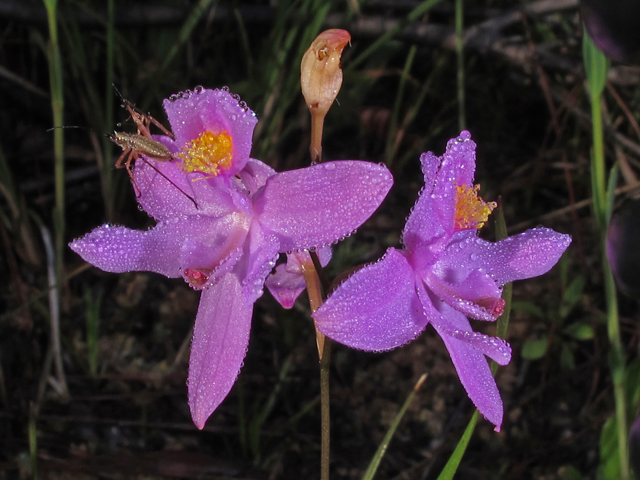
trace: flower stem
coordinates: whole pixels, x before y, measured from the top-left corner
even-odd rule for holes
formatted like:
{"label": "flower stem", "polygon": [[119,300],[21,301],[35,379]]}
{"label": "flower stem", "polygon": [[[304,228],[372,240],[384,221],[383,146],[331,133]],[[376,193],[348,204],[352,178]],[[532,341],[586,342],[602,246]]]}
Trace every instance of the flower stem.
{"label": "flower stem", "polygon": [[[329,480],[330,452],[330,387],[329,383],[330,375],[331,340],[327,338],[318,330],[316,325],[316,340],[320,362],[321,413],[321,480]],[[314,264],[313,260],[301,263],[301,270],[305,279],[309,300],[312,314],[321,306],[323,302],[320,278]],[[315,255],[314,251],[310,254]]]}
{"label": "flower stem", "polygon": [[312,111],[311,118],[311,139],[310,146],[311,164],[321,163],[322,149],[322,139],[324,119],[326,114],[318,111]]}

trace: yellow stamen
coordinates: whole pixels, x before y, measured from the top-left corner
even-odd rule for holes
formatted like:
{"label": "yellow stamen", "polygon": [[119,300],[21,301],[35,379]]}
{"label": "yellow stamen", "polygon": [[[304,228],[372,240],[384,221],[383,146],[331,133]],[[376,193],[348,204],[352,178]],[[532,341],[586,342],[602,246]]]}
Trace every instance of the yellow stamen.
{"label": "yellow stamen", "polygon": [[480,185],[476,185],[472,187],[467,185],[457,186],[455,214],[455,231],[470,229],[480,229],[484,225],[492,211],[498,205],[494,202],[485,202],[478,195]]}
{"label": "yellow stamen", "polygon": [[184,146],[182,151],[175,156],[183,160],[182,169],[187,172],[201,172],[206,174],[210,177],[214,177],[220,174],[221,170],[227,170],[231,167],[232,161],[233,145],[231,137],[226,131],[217,134],[208,131],[204,132]]}

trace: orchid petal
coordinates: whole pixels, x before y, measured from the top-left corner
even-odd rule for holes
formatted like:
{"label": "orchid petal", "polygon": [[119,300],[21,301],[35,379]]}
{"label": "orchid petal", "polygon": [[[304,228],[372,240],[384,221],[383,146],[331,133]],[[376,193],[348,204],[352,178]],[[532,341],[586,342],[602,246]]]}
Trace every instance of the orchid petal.
{"label": "orchid petal", "polygon": [[512,350],[510,345],[505,341],[497,337],[493,337],[474,331],[465,315],[451,308],[444,302],[430,294],[429,295],[423,287],[418,289],[418,295],[426,313],[430,318],[432,324],[441,335],[445,334],[464,342],[468,344],[474,348],[495,361],[500,365],[506,365],[511,361]]}
{"label": "orchid petal", "polygon": [[279,245],[278,241],[275,236],[268,234],[263,230],[258,222],[253,222],[249,234],[247,243],[245,241],[243,256],[236,266],[235,271],[242,281],[243,291],[247,302],[253,302],[263,295],[263,287],[265,279],[273,268],[278,257]]}
{"label": "orchid petal", "polygon": [[535,277],[548,272],[558,261],[571,242],[571,236],[559,233],[547,228],[535,228],[524,232],[518,235],[506,238],[496,243],[481,241],[477,241],[477,261],[494,279],[499,286],[513,281]]}
{"label": "orchid petal", "polygon": [[416,293],[415,286],[416,279],[412,269],[405,256],[395,248],[390,248],[382,259],[377,263],[364,267],[346,280],[340,286],[312,316],[315,320],[317,328],[328,337],[353,348],[371,351],[379,351],[388,350],[404,344],[416,338],[424,329],[428,322]]}
{"label": "orchid petal", "polygon": [[[500,360],[499,364],[506,364],[510,361],[511,350],[508,344],[496,338],[491,342],[475,335],[465,336],[462,332],[473,332],[466,317],[443,302],[432,299],[431,316],[432,324],[443,340],[453,362],[461,382],[471,400],[483,416],[496,426],[496,431],[500,430],[503,417],[503,405],[497,385],[484,355],[490,353],[493,360]],[[437,310],[440,315],[435,314],[432,310]],[[422,303],[428,308],[427,302]],[[456,331],[455,335],[449,334]]]}
{"label": "orchid petal", "polygon": [[493,321],[502,313],[504,302],[501,297],[502,292],[493,279],[486,273],[479,269],[473,270],[463,279],[457,277],[460,272],[453,269],[439,270],[436,265],[431,271],[427,271],[423,277],[426,284],[439,298],[466,315],[479,320]]}
{"label": "orchid petal", "polygon": [[215,285],[203,291],[195,323],[189,366],[188,389],[189,404],[193,421],[199,429],[203,428],[207,419],[228,394],[238,375],[248,346],[252,309],[252,304],[245,302],[242,293],[242,288],[238,279],[234,274],[227,274]]}
{"label": "orchid petal", "polygon": [[[168,161],[162,162],[149,159],[139,159],[134,170],[135,187],[139,192],[139,203],[147,213],[159,221],[179,216],[196,215],[222,216],[235,210],[227,187],[225,187],[221,178],[202,180],[202,174],[187,174],[180,168],[180,164],[175,161]],[[167,139],[164,143],[168,144],[171,140]]]}
{"label": "orchid petal", "polygon": [[393,184],[392,176],[386,167],[367,162],[346,160],[323,163],[302,169],[280,173],[269,178],[263,190],[258,193],[254,201],[255,210],[263,226],[273,232],[279,239],[282,251],[300,250],[330,244],[350,234],[365,221],[378,207]]}
{"label": "orchid petal", "polygon": [[97,228],[83,237],[72,241],[69,245],[72,250],[80,255],[85,261],[107,272],[118,273],[134,271],[150,271],[158,273],[174,278],[179,277],[181,273],[180,265],[178,261],[182,238],[176,234],[176,225],[159,224],[152,229],[147,231],[132,230],[125,227],[106,225]]}
{"label": "orchid petal", "polygon": [[[310,253],[306,251],[301,251],[292,253],[287,255],[287,264],[282,264],[277,266],[274,274],[268,276],[265,285],[269,290],[273,296],[284,308],[288,309],[292,308],[297,298],[307,286],[303,275],[301,271],[301,263],[312,263]],[[318,248],[316,251],[321,266],[324,267],[328,264],[332,256],[332,248],[329,246]]]}
{"label": "orchid petal", "polygon": [[184,94],[180,98],[164,100],[163,104],[178,145],[182,146],[191,140],[195,139],[202,133],[207,131],[217,135],[227,131],[232,140],[233,157],[231,167],[226,172],[226,176],[231,176],[242,170],[249,158],[252,142],[253,131],[257,122],[254,112],[239,103],[239,99],[227,91],[205,89]]}
{"label": "orchid petal", "polygon": [[274,298],[283,308],[288,309],[292,308],[298,296],[305,290],[306,286],[305,280],[302,274],[298,273],[292,273],[287,270],[285,264],[281,264],[276,267],[274,274],[268,276],[265,284]]}
{"label": "orchid petal", "polygon": [[242,248],[252,220],[242,213],[236,212],[220,218],[203,216],[199,217],[192,217],[179,223],[179,234],[185,239],[180,254],[180,264],[183,268],[206,269],[214,270],[226,259]]}
{"label": "orchid petal", "polygon": [[239,172],[238,175],[250,195],[256,193],[259,188],[263,186],[268,178],[276,174],[276,172],[273,168],[258,160],[250,158],[244,169]]}

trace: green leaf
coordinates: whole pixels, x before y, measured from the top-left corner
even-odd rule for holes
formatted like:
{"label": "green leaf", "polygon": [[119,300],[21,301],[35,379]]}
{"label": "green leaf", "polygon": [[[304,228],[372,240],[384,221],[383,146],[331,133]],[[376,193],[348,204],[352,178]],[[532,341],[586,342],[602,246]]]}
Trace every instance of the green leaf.
{"label": "green leaf", "polygon": [[525,301],[512,301],[512,310],[538,319],[542,319],[546,316],[541,308],[531,302]]}
{"label": "green leaf", "polygon": [[565,319],[582,297],[584,289],[585,283],[584,277],[578,275],[568,286],[563,295],[563,300],[559,310],[560,318]]}
{"label": "green leaf", "polygon": [[548,338],[545,336],[544,338],[537,340],[528,340],[524,343],[521,354],[522,358],[529,360],[537,360],[543,357],[547,349],[548,343]]}
{"label": "green leaf", "polygon": [[593,339],[594,335],[593,329],[591,325],[579,322],[577,322],[569,325],[563,329],[563,333],[577,340],[581,340],[581,341]]}
{"label": "green leaf", "polygon": [[577,468],[572,465],[568,465],[561,467],[558,471],[558,475],[561,480],[582,480],[583,477]]}
{"label": "green leaf", "polygon": [[619,480],[621,477],[619,455],[618,438],[617,425],[615,415],[612,415],[605,423],[602,430],[600,438],[600,465],[598,478],[605,480]]}
{"label": "green leaf", "polygon": [[583,31],[583,59],[590,90],[590,95],[592,99],[598,98],[604,89],[606,83],[609,61],[602,51],[597,48],[590,38],[585,28]]}

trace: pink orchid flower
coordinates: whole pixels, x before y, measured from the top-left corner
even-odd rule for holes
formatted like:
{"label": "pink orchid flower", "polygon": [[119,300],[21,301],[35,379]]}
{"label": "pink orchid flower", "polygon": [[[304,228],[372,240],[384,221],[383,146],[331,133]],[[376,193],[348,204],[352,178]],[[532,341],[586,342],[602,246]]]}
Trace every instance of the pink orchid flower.
{"label": "pink orchid flower", "polygon": [[374,212],[385,197],[394,180],[386,167],[362,161],[335,161],[279,174],[260,161],[249,158],[255,115],[226,90],[198,90],[166,99],[164,105],[176,139],[156,136],[172,153],[173,161],[137,162],[133,177],[140,192],[139,204],[157,223],[151,230],[139,231],[120,226],[102,225],[69,246],[89,263],[108,272],[151,271],[175,278],[181,276],[194,288],[203,290],[196,318],[189,367],[188,390],[189,404],[194,424],[202,430],[207,419],[227,395],[236,380],[247,350],[253,305],[263,292],[263,285],[279,254],[329,245],[350,234]]}
{"label": "pink orchid flower", "polygon": [[404,250],[390,248],[379,262],[362,268],[340,285],[313,316],[320,331],[327,336],[350,347],[370,351],[389,350],[413,340],[431,323],[446,345],[462,384],[476,407],[499,431],[503,416],[503,404],[485,355],[505,366],[511,360],[511,348],[504,340],[473,332],[467,317],[493,322],[503,311],[502,286],[511,281],[534,277],[547,272],[559,259],[570,243],[571,237],[546,228],[536,228],[498,242],[488,242],[478,237],[478,231],[486,221],[495,205],[483,201],[477,195],[478,187],[473,185],[476,146],[468,132],[463,131],[458,138],[451,139],[443,156],[438,158],[431,152],[421,155],[425,185],[407,221],[403,234]]}

